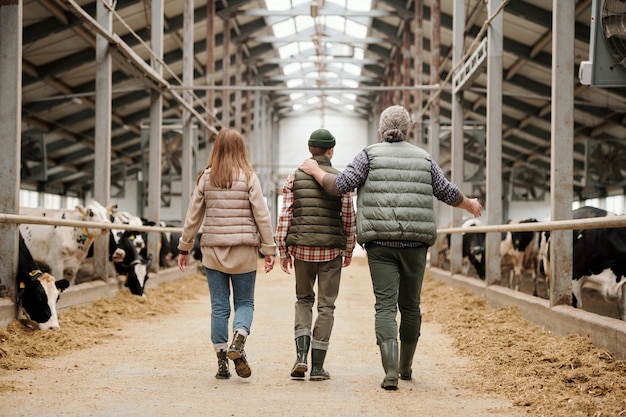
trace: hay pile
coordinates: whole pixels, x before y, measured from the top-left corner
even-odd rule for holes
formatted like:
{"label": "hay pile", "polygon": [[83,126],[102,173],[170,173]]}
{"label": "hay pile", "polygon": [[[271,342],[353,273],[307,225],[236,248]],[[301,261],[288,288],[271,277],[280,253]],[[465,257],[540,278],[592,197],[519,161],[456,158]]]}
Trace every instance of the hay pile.
{"label": "hay pile", "polygon": [[176,312],[177,301],[196,298],[200,294],[206,293],[207,289],[206,277],[200,275],[193,275],[183,279],[162,283],[156,288],[147,288],[145,298],[135,296],[126,291],[119,292],[114,299],[103,298],[88,306],[76,306],[59,313],[60,330],[40,331],[35,323],[24,320],[13,320],[5,329],[0,327],[0,372],[12,371],[36,367],[34,359],[58,356],[72,350],[86,348],[116,337],[123,324],[131,320],[139,320],[157,315]]}
{"label": "hay pile", "polygon": [[424,319],[443,324],[446,332],[455,339],[454,346],[461,354],[471,358],[479,378],[462,382],[481,391],[500,393],[511,399],[514,405],[526,408],[529,414],[540,416],[615,416],[626,415],[626,361],[615,359],[608,351],[596,348],[588,338],[573,334],[566,337],[559,337],[541,329],[522,318],[516,307],[492,309],[485,300],[460,287],[449,287],[442,283],[427,279],[422,294]]}

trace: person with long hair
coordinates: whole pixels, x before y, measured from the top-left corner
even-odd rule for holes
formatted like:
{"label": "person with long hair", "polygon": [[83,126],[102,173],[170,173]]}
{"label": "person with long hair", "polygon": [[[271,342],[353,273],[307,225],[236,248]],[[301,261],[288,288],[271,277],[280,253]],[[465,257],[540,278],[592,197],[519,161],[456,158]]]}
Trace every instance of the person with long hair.
{"label": "person with long hair", "polygon": [[[199,173],[186,215],[183,232],[178,244],[179,253],[178,262],[179,269],[184,272],[189,263],[189,251],[193,249],[195,236],[202,229],[201,241],[202,263],[208,283],[211,302],[211,339],[218,359],[218,370],[215,377],[219,379],[230,378],[228,358],[233,361],[237,375],[245,379],[252,374],[244,348],[245,342],[251,331],[254,307],[254,294],[259,251],[264,257],[264,269],[266,273],[273,269],[276,250],[268,207],[264,199],[260,182],[249,161],[243,136],[237,130],[225,128],[218,132],[207,167]],[[233,333],[232,342],[228,345],[231,309],[230,294],[232,286],[234,313],[232,327]]]}
{"label": "person with long hair", "polygon": [[[425,150],[406,141],[411,122],[409,113],[403,106],[395,105],[387,108],[381,113],[378,130],[380,141],[367,147],[358,153],[346,169],[338,174],[329,173],[321,168],[316,160],[307,158],[299,168],[312,176],[330,193],[340,196],[357,188],[357,240],[366,250],[375,300],[375,332],[385,374],[381,387],[387,390],[398,389],[398,379],[412,380],[412,361],[421,329],[420,299],[428,248],[435,243],[437,235],[433,196],[449,205],[463,209],[476,217],[482,214],[482,206],[477,199],[466,197],[457,186],[448,180],[439,166]],[[400,311],[400,326],[395,320]]]}

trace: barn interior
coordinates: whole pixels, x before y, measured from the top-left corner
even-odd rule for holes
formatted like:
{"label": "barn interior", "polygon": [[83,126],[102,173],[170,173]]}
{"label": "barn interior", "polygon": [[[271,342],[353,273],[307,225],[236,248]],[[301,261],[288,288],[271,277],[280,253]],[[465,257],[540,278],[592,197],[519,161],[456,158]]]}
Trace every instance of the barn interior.
{"label": "barn interior", "polygon": [[[286,149],[285,122],[312,131],[311,114],[323,123],[330,117],[347,125],[365,126],[362,146],[375,141],[379,112],[393,103],[409,108],[413,121],[409,141],[427,148],[454,182],[461,184],[465,193],[481,200],[487,209],[486,224],[497,225],[522,212],[554,220],[566,219],[569,208],[591,203],[623,215],[626,180],[626,37],[623,24],[626,6],[621,0],[311,0],[98,0],[25,0],[0,4],[0,92],[0,132],[3,144],[9,144],[0,176],[9,186],[0,191],[4,214],[12,214],[31,197],[34,205],[70,205],[93,198],[102,202],[115,201],[150,220],[183,219],[192,180],[205,163],[216,133],[226,126],[243,132],[270,206],[276,215],[284,176],[277,159]],[[461,219],[449,214],[454,225]]]}

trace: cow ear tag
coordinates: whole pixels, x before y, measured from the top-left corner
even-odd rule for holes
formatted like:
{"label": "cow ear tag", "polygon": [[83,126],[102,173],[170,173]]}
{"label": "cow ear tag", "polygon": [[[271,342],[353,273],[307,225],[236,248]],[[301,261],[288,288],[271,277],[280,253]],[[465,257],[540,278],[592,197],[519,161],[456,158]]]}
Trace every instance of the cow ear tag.
{"label": "cow ear tag", "polygon": [[22,281],[20,281],[19,288],[21,289],[25,289],[25,283]]}
{"label": "cow ear tag", "polygon": [[33,277],[39,274],[41,272],[38,270],[33,270],[29,272],[29,276],[32,277]]}

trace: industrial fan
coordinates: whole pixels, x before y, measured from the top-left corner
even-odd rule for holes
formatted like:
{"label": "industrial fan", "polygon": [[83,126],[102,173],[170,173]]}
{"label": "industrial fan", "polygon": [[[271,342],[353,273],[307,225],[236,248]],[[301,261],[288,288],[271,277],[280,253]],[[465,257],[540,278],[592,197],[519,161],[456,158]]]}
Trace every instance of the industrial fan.
{"label": "industrial fan", "polygon": [[[485,182],[485,157],[486,153],[485,148],[485,133],[484,126],[474,126],[470,125],[464,127],[463,136],[463,180],[466,182]],[[440,146],[443,153],[441,167],[444,171],[447,177],[450,178],[451,170],[451,128],[447,127],[441,127]]]}
{"label": "industrial fan", "polygon": [[523,165],[512,167],[510,175],[510,201],[543,201],[545,197],[546,189],[548,187],[547,182],[546,173]]}
{"label": "industrial fan", "polygon": [[123,164],[118,164],[111,167],[111,172],[110,195],[112,199],[123,198],[125,197],[126,171],[126,166]]}
{"label": "industrial fan", "polygon": [[46,149],[43,134],[39,132],[23,132],[21,140],[21,149],[20,174],[22,180],[28,180],[47,181],[47,166]]}
{"label": "industrial fan", "polygon": [[591,139],[587,141],[586,173],[585,178],[587,186],[601,187],[612,186],[622,186],[626,185],[626,144],[613,140],[603,140]]}
{"label": "industrial fan", "polygon": [[582,84],[603,87],[615,87],[626,86],[626,2],[622,0],[593,0],[590,33],[589,61],[582,61],[579,70],[579,77]]}
{"label": "industrial fan", "polygon": [[161,172],[164,177],[167,174],[174,174],[174,178],[179,178],[182,171],[181,164],[182,152],[181,148],[182,134],[179,130],[164,130],[162,134],[163,140],[163,144],[161,168]]}

